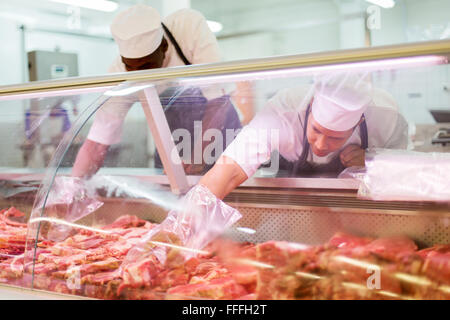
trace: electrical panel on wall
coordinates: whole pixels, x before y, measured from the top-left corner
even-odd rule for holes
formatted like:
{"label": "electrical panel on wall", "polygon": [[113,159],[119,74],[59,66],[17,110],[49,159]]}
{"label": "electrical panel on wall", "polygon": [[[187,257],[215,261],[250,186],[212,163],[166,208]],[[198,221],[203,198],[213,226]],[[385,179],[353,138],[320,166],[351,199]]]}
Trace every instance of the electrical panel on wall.
{"label": "electrical panel on wall", "polygon": [[28,52],[28,58],[29,80],[32,81],[49,80],[69,77],[78,76],[78,57],[76,53],[69,53],[54,51],[55,52],[49,51],[36,50]]}

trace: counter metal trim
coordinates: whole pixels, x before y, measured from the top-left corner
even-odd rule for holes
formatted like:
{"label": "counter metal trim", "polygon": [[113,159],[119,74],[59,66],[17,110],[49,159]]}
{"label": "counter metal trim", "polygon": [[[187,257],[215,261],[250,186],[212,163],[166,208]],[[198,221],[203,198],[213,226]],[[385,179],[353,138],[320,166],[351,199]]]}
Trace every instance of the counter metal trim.
{"label": "counter metal trim", "polygon": [[50,291],[46,291],[38,289],[33,289],[15,286],[4,284],[0,284],[0,300],[11,300],[15,299],[28,300],[98,300],[93,298],[54,292]]}
{"label": "counter metal trim", "polygon": [[84,77],[77,77],[58,80],[42,81],[0,87],[0,97],[15,94],[20,94],[43,91],[62,90],[87,87],[112,85],[127,81],[142,81],[172,79],[176,78],[248,72],[265,71],[286,68],[314,66],[372,60],[440,54],[450,56],[450,40],[433,41],[375,47],[324,52],[308,54],[290,55],[255,59],[239,60],[230,62],[185,66],[119,73],[107,75]]}

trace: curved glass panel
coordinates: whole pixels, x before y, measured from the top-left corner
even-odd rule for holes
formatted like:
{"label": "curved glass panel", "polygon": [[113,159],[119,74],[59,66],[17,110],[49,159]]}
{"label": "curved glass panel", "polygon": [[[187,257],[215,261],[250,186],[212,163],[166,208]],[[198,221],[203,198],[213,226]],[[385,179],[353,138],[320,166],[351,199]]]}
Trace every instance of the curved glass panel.
{"label": "curved glass panel", "polygon": [[[81,112],[60,142],[40,183],[28,224],[24,267],[29,286],[37,289],[100,299],[449,299],[450,265],[449,201],[445,176],[448,171],[447,116],[449,108],[446,85],[450,79],[449,59],[443,55],[412,57],[206,76],[186,77],[168,81],[141,81],[124,83],[109,90]],[[365,183],[365,198],[358,194],[359,179],[368,178],[378,183]],[[389,183],[388,194],[372,189]],[[77,140],[81,143],[74,156],[70,151]],[[393,180],[397,172],[406,172]]]}
{"label": "curved glass panel", "polygon": [[[31,278],[31,269],[30,246],[33,247],[35,237],[28,234],[27,223],[30,218],[34,200],[42,181],[46,174],[50,161],[66,133],[72,130],[78,116],[84,112],[92,101],[99,98],[106,89],[98,88],[94,89],[61,91],[21,98],[2,97],[0,101],[0,113],[2,136],[1,146],[4,151],[0,157],[0,200],[1,204],[0,225],[0,283],[15,286],[30,287],[32,283]],[[80,146],[80,140],[72,140],[67,150],[67,159],[73,161]]]}

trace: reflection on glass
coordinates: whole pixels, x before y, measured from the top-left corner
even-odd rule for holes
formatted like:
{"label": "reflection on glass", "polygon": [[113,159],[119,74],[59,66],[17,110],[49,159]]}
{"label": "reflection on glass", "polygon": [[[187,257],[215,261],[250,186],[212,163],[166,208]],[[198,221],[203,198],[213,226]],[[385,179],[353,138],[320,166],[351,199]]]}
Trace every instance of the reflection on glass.
{"label": "reflection on glass", "polygon": [[[177,86],[166,84],[157,86],[159,98],[169,127],[180,153],[187,174],[199,174],[204,173],[211,167],[227,145],[226,137],[226,130],[238,130],[241,126],[240,120],[229,94],[221,86],[214,86],[202,88],[187,86]],[[126,134],[126,130],[132,129],[131,124],[143,126],[141,130],[145,130],[146,123],[139,99],[145,99],[142,88],[147,86],[142,86],[125,96],[112,98],[97,113],[84,145],[74,166],[75,176],[89,176],[95,173],[102,165],[108,155],[112,153],[111,146],[116,145],[120,153],[127,143],[123,140],[131,139]],[[141,146],[129,146],[136,151],[147,148],[146,153],[150,167],[162,169],[160,156],[149,135],[146,146],[144,140]],[[139,154],[133,153],[133,159],[128,159],[126,166],[136,166]],[[210,151],[206,150],[211,157],[204,157],[205,148],[212,144],[216,145]],[[127,115],[135,102],[139,102],[128,117]],[[106,166],[116,166],[110,162]],[[129,121],[125,121],[126,116]]]}
{"label": "reflection on glass", "polygon": [[[71,128],[71,123],[68,112],[72,112],[75,117],[77,114],[77,104],[79,100],[79,96],[72,96],[70,97],[58,97],[42,99],[34,99],[30,101],[30,108],[25,113],[25,134],[26,138],[24,142],[20,147],[23,151],[24,163],[26,167],[40,168],[48,166],[50,160],[63,136]],[[74,146],[78,145],[75,141]]]}
{"label": "reflection on glass", "polygon": [[[323,181],[319,179],[271,179],[272,187],[245,187],[224,198],[246,180],[264,170],[271,172],[272,176],[300,177],[327,174],[335,177],[344,169],[373,165],[367,158],[371,148],[388,149],[392,156],[401,155],[400,162],[386,161],[390,169],[399,173],[412,162],[428,172],[447,162],[445,157],[424,156],[427,166],[410,157],[412,150],[445,151],[448,146],[432,143],[437,119],[442,116],[433,111],[448,109],[447,93],[439,84],[448,80],[448,65],[406,65],[377,70],[351,69],[339,64],[339,72],[315,72],[312,65],[307,73],[286,73],[280,68],[272,78],[268,70],[262,78],[241,72],[238,79],[215,77],[186,78],[169,81],[125,83],[93,101],[74,119],[69,111],[72,105],[51,100],[35,109],[20,109],[14,123],[22,123],[20,140],[27,134],[34,141],[48,136],[33,135],[38,127],[46,134],[61,137],[46,169],[47,175],[5,180],[0,189],[2,209],[0,213],[0,283],[103,299],[450,299],[450,276],[449,219],[447,202],[399,200],[391,188],[396,184],[410,196],[408,188],[435,193],[444,201],[449,198],[444,192],[448,179],[427,178],[438,189],[417,188],[413,182],[423,180],[422,175],[392,179],[383,168],[370,180],[392,195],[394,202],[357,199],[354,189],[329,192],[327,185],[311,190],[308,186],[285,189],[277,181]],[[187,194],[175,194],[172,181],[187,183]],[[189,175],[201,175],[199,185],[188,181],[182,170]],[[51,126],[55,131],[48,131],[44,124],[53,115],[58,126]],[[71,151],[79,141],[82,148]],[[0,160],[7,166],[7,155]]]}
{"label": "reflection on glass", "polygon": [[[276,93],[243,131],[238,136],[231,147],[225,152],[226,156],[234,160],[246,173],[248,177],[252,176],[261,163],[268,161],[272,152],[280,153],[279,169],[286,172],[291,176],[315,173],[331,172],[337,175],[347,167],[364,166],[365,150],[369,148],[383,148],[406,149],[408,136],[407,123],[399,113],[397,104],[387,92],[373,87],[370,74],[358,73],[339,73],[316,76],[312,85],[300,86],[283,89]],[[272,139],[275,135],[279,139]]]}

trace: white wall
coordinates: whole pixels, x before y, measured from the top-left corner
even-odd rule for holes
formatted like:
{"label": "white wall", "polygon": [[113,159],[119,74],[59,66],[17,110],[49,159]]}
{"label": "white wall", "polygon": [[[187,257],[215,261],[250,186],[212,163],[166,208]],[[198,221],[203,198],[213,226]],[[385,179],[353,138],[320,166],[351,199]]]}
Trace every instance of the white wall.
{"label": "white wall", "polygon": [[[0,85],[18,84],[28,80],[27,64],[23,60],[24,51],[39,50],[53,50],[58,46],[62,52],[78,53],[79,75],[86,76],[106,73],[108,66],[117,54],[117,48],[113,41],[105,39],[83,37],[36,31],[20,31],[19,27],[23,21],[14,20],[14,16],[0,16],[0,38],[3,44],[0,53]],[[11,151],[1,157],[0,166],[23,166],[22,152],[18,148],[25,140],[24,124],[25,120],[25,111],[30,109],[30,101],[26,99],[13,101],[0,101],[0,121],[2,125],[2,137],[8,137],[0,140],[0,148]],[[81,95],[77,105],[80,112],[96,100],[98,94]],[[36,15],[35,19],[43,19],[47,25],[52,23],[48,15],[42,16]],[[75,115],[68,109],[71,121],[75,121]],[[45,108],[46,99],[40,99],[40,104]],[[59,19],[54,17],[53,23],[64,23]],[[43,125],[44,130],[46,125],[44,120]]]}
{"label": "white wall", "polygon": [[[339,23],[334,21],[329,23],[312,26],[309,28],[304,28],[297,30],[289,30],[282,33],[278,33],[274,35],[273,45],[274,55],[296,54],[301,53],[311,53],[325,51],[332,51],[338,49],[340,42]],[[320,42],[316,40],[320,38]]]}
{"label": "white wall", "polygon": [[[242,9],[244,10],[234,9],[217,14],[217,17],[212,14],[206,17],[218,20],[224,25],[224,32],[218,36],[219,44],[224,51],[223,55],[225,60],[244,59],[249,58],[323,51],[328,50],[334,50],[339,48],[339,34],[337,8],[331,1],[313,1],[309,0],[286,4],[286,6],[278,5],[274,2],[265,1],[266,5],[254,6],[254,10]],[[257,4],[252,0],[248,6]]]}
{"label": "white wall", "polygon": [[[424,41],[450,37],[450,33],[445,33],[446,27],[450,32],[450,1],[444,0],[418,1],[414,0],[397,0],[397,5],[391,9],[381,9],[381,29],[371,31],[372,45],[376,46],[402,43]],[[450,66],[436,66],[434,67],[414,68],[409,71],[405,70],[383,74],[383,79],[379,79],[380,84],[386,87],[395,97],[399,103],[405,117],[412,123],[420,123],[431,124],[435,122],[428,109],[450,109],[450,93],[443,89],[444,83],[450,82]]]}
{"label": "white wall", "polygon": [[[329,51],[364,46],[364,20],[357,12],[363,13],[368,5],[365,1],[355,0],[336,1],[328,0],[277,1],[261,0],[262,1],[230,2],[240,7],[234,10],[228,3],[217,3],[203,13],[207,18],[218,20],[224,24],[224,31],[218,37],[220,46],[224,60],[245,59],[280,55]],[[445,35],[446,26],[450,27],[450,0],[398,0],[394,8],[381,10],[381,29],[371,31],[371,41],[374,46],[422,40]],[[25,50],[52,50],[58,46],[62,52],[74,52],[78,54],[80,76],[104,74],[117,53],[117,46],[111,40],[47,33],[29,30],[25,35]],[[449,93],[442,90],[442,82],[449,82],[449,70],[441,68],[413,80],[406,77],[391,83],[391,87],[403,106],[417,105],[421,108],[449,107]],[[23,81],[24,66],[21,60],[21,34],[18,27],[21,23],[6,18],[0,14],[0,37],[4,44],[0,52],[0,85],[18,83]],[[199,1],[177,0],[166,1],[156,0],[147,2],[162,11],[168,11],[191,4],[197,10]],[[64,25],[67,17],[38,14],[32,17],[47,27],[51,25]],[[432,121],[429,116],[424,116],[423,112],[429,113],[424,109],[414,117],[419,121]],[[408,98],[420,94],[425,102],[421,102],[419,98]],[[23,108],[22,104],[18,104],[19,108]]]}
{"label": "white wall", "polygon": [[407,26],[405,3],[400,1],[399,1],[394,8],[386,9],[380,8],[380,22],[379,29],[372,29],[370,33],[371,33],[371,45],[374,46],[389,45],[403,43],[407,42],[406,32]]}
{"label": "white wall", "polygon": [[[107,72],[107,69],[118,53],[117,47],[113,40],[98,37],[96,38],[74,35],[45,32],[40,31],[33,28],[26,28],[24,33],[25,47],[25,51],[40,50],[48,50],[53,51],[57,47],[63,52],[77,53],[78,59],[79,75],[83,76],[103,74]],[[0,53],[0,85],[16,84],[24,81],[24,71],[26,76],[25,79],[28,80],[28,72],[25,65],[22,61],[23,48],[21,43],[22,39],[22,33],[19,29],[20,23],[7,19],[0,18],[0,38],[3,44]]]}
{"label": "white wall", "polygon": [[0,85],[3,85],[15,83],[19,83],[23,81],[22,76],[23,68],[21,58],[22,51],[21,48],[21,42],[20,31],[17,24],[8,20],[0,17],[0,38],[2,42],[0,53]]}
{"label": "white wall", "polygon": [[374,75],[375,85],[384,88],[394,96],[400,107],[402,113],[410,123],[433,124],[436,123],[428,110],[433,109],[446,109],[450,110],[450,94],[442,89],[444,82],[448,82],[450,78],[450,68],[445,65],[436,66],[421,67],[378,73]]}
{"label": "white wall", "polygon": [[257,34],[242,36],[237,40],[232,38],[220,40],[218,41],[222,56],[224,61],[240,60],[245,59],[258,58],[266,56],[270,56],[274,54],[274,48],[270,45],[272,41],[272,35],[269,33],[255,33]]}
{"label": "white wall", "polygon": [[450,38],[450,0],[430,0],[426,1],[412,0],[398,0],[396,7],[389,9],[381,9],[381,28],[378,30],[372,30],[371,34],[372,38],[372,45],[382,45],[395,44],[407,42],[412,42]]}
{"label": "white wall", "polygon": [[413,0],[408,2],[406,7],[407,31],[407,36],[409,41],[432,40],[442,38],[450,38],[450,0],[431,0],[423,1]]}
{"label": "white wall", "polygon": [[[299,1],[296,5],[289,4],[289,12],[283,16],[279,12],[280,8],[270,8],[263,14],[264,6],[256,8],[253,12],[242,11],[223,13],[220,20],[231,29],[223,29],[231,34],[236,33],[235,37],[219,38],[219,44],[227,60],[286,54],[308,53],[361,47],[365,47],[365,19],[361,16],[370,4],[364,1],[347,0],[345,1],[318,1],[314,3],[307,1]],[[389,45],[450,37],[450,0],[442,0],[422,1],[418,0],[397,0],[394,9],[380,9],[380,29],[370,30],[371,42],[373,46]],[[435,123],[428,109],[450,109],[450,93],[443,90],[443,85],[450,82],[450,69],[447,65],[423,68],[379,73],[375,78],[378,85],[385,88],[394,95],[407,119],[412,123]],[[257,108],[261,107],[263,97],[268,95],[283,82],[262,82],[257,85],[258,91]],[[244,29],[244,22],[247,27],[255,30],[285,25],[288,21],[291,25],[291,29],[279,30],[251,35],[238,36]],[[265,19],[260,19],[261,15],[268,15],[274,13]],[[284,85],[293,85],[288,80]],[[294,21],[299,21],[296,26]]]}

